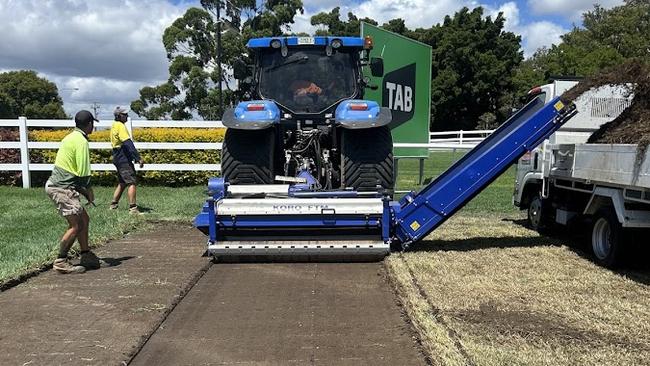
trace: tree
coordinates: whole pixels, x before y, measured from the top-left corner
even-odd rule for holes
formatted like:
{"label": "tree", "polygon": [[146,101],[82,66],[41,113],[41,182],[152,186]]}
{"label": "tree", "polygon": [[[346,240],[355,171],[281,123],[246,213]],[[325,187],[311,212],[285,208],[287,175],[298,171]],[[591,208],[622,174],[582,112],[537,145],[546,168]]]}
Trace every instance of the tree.
{"label": "tree", "polygon": [[[427,28],[420,28],[413,31],[407,28],[403,19],[399,18],[393,19],[383,24],[382,28],[422,42],[432,46],[432,129],[473,129],[479,122],[479,116],[484,121],[502,120],[509,113],[511,103],[508,97],[514,88],[512,79],[513,71],[523,58],[520,48],[520,38],[512,33],[502,31],[505,19],[501,13],[493,20],[489,16],[484,18],[482,7],[471,10],[464,8],[452,17],[446,17],[444,23]],[[359,35],[359,19],[349,12],[347,21],[340,20],[340,10],[337,6],[329,13],[323,12],[311,17],[311,25],[324,26],[316,33],[324,35]],[[366,18],[361,20],[377,25],[375,21]]]}
{"label": "tree", "polygon": [[325,28],[320,28],[314,33],[317,35],[359,36],[360,30],[360,23],[365,22],[370,24],[377,25],[378,23],[372,19],[367,17],[362,19],[357,18],[352,12],[347,12],[348,20],[343,22],[340,18],[340,7],[334,7],[329,13],[323,12],[317,14],[311,17],[310,21],[312,25],[324,27]]}
{"label": "tree", "polygon": [[639,58],[650,62],[650,17],[650,3],[646,0],[627,0],[624,5],[608,9],[595,5],[593,9],[583,14],[583,27],[575,27],[568,33],[561,37],[562,43],[538,50],[530,59],[523,62],[516,74],[517,92],[521,95],[533,86],[545,83],[554,76],[575,76],[582,77],[592,75],[605,68],[617,65],[632,58]]}
{"label": "tree", "polygon": [[[55,84],[37,75],[35,71],[22,70],[0,73],[0,119],[15,119],[21,116],[29,118],[53,119],[68,118],[63,109],[63,104]],[[20,151],[16,149],[0,149],[0,163],[20,163]],[[14,172],[0,172],[0,185],[13,185],[19,182],[21,174]],[[18,133],[17,128],[0,128],[0,141],[18,141]]]}
{"label": "tree", "polygon": [[[445,17],[444,22],[427,29],[417,29],[410,35],[422,42],[432,46],[432,68],[431,99],[432,130],[474,129],[479,121],[479,116],[490,121],[493,117],[501,121],[510,110],[506,98],[514,88],[513,79],[513,72],[523,59],[523,55],[520,49],[520,37],[510,32],[503,31],[505,19],[500,12],[494,20],[489,16],[483,18],[483,9],[479,7],[472,10],[463,8],[453,16]],[[493,116],[484,116],[487,112]]]}
{"label": "tree", "polygon": [[63,108],[63,102],[54,83],[38,76],[35,71],[22,70],[0,73],[0,118],[14,119],[20,116],[24,116],[28,118],[57,119],[68,118]]}
{"label": "tree", "polygon": [[399,18],[394,19],[390,20],[382,25],[382,28],[391,32],[395,33],[409,37],[416,38],[416,36],[407,28],[403,19]]}
{"label": "tree", "polygon": [[[284,31],[289,31],[296,14],[303,11],[301,0],[267,0],[258,8],[255,0],[201,0],[201,8],[191,8],[164,31],[163,42],[169,63],[169,79],[159,86],[146,86],[140,90],[140,97],[131,103],[131,109],[139,115],[149,119],[188,119],[197,115],[205,119],[220,119],[223,113],[218,100],[223,97],[224,106],[231,104],[240,97],[241,90],[234,87],[234,78],[226,72],[220,74],[217,60],[218,54],[217,40],[218,30],[217,11],[221,12],[222,49],[221,60],[223,70],[230,70],[235,59],[246,55],[246,41],[254,37],[282,35]],[[224,88],[223,95],[219,95],[218,86],[221,81]]]}

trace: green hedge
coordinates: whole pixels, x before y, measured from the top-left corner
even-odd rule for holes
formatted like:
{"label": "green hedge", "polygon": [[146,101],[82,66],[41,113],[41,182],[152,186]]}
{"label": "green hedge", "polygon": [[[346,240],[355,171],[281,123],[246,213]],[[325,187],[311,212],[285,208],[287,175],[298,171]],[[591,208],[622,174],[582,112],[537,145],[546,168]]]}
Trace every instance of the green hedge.
{"label": "green hedge", "polygon": [[[225,129],[152,128],[133,129],[134,142],[222,142]],[[140,149],[139,151],[146,164],[184,163],[189,164],[216,164],[220,162],[220,150],[146,150]],[[203,185],[207,183],[207,179],[220,174],[216,171],[139,171],[138,178],[140,183],[148,185],[181,186]],[[71,131],[67,130],[42,130],[30,131],[30,141],[59,141]],[[41,163],[53,163],[56,155],[56,149],[31,149],[30,154],[30,162]],[[97,171],[93,173],[92,183],[98,185],[112,185],[118,183],[114,172]],[[111,150],[91,150],[91,163],[112,163]],[[93,132],[90,136],[90,140],[98,142],[110,142],[109,130]],[[49,172],[32,172],[32,186],[42,185],[49,176]]]}

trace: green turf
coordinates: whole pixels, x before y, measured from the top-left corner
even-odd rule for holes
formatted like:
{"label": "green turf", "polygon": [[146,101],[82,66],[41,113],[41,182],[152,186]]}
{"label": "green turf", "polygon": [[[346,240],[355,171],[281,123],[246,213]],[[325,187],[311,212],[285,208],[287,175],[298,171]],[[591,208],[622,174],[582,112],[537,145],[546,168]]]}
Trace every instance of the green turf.
{"label": "green turf", "polygon": [[[515,166],[512,166],[481,193],[471,201],[463,208],[463,212],[475,213],[484,212],[514,212],[518,210],[512,203],[512,196],[514,187],[515,171]],[[457,152],[431,152],[429,159],[425,159],[424,172],[425,181],[434,179],[464,155],[464,151],[460,150]],[[397,190],[413,190],[418,191],[422,186],[418,186],[419,164],[418,159],[399,159],[399,175],[397,185]]]}
{"label": "green turf", "polygon": [[[42,188],[24,189],[13,187],[0,187],[0,268],[0,282],[19,275],[39,266],[52,261],[58,249],[58,241],[66,226],[65,221],[57,215],[53,205],[46,196]],[[126,201],[122,201],[122,207],[117,211],[108,210],[113,187],[95,187],[98,207],[88,209],[91,219],[90,239],[92,244],[96,245],[120,236],[127,231],[146,226],[147,222],[162,220],[181,220],[189,222],[200,210],[207,194],[204,186],[183,188],[149,187],[138,187],[138,203],[151,211],[142,217],[128,215]],[[508,212],[516,209],[510,204],[515,171],[511,168],[464,208],[464,212]],[[425,165],[425,178],[434,178],[461,157],[463,153],[437,152],[431,154]],[[398,190],[417,190],[418,160],[401,159],[399,169]]]}
{"label": "green turf", "polygon": [[[65,220],[57,214],[53,205],[42,188],[23,189],[14,187],[0,187],[0,265],[0,282],[19,275],[50,261],[54,258],[58,250],[58,240],[67,226]],[[183,220],[188,221],[199,212],[206,196],[204,187],[175,188],[155,187],[138,187],[138,201],[140,205],[151,210],[143,217],[138,217],[128,214],[127,203],[124,199],[119,210],[108,210],[113,188],[109,187],[95,187],[97,207],[87,209],[91,218],[90,237],[91,243],[95,245],[120,236],[126,231],[145,226],[147,221],[162,220]]]}

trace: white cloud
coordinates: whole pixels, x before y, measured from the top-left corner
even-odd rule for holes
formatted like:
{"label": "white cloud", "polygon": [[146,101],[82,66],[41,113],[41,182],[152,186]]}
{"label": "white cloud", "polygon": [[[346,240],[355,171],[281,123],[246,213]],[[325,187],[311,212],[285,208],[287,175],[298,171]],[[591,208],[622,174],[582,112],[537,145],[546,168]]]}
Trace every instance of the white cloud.
{"label": "white cloud", "polygon": [[[66,111],[72,115],[78,106],[94,102],[127,104],[138,96],[138,89],[143,86],[155,84],[167,78],[167,62],[162,42],[162,31],[183,13],[187,5],[177,7],[165,0],[86,0],[0,0],[0,9],[4,19],[0,24],[0,69],[33,69],[56,83],[62,91]],[[69,88],[78,88],[78,91],[65,91]]]}
{"label": "white cloud", "polygon": [[513,1],[502,4],[498,9],[493,9],[488,6],[484,5],[486,9],[487,14],[492,16],[493,18],[497,16],[499,12],[502,13],[506,20],[504,27],[506,31],[517,31],[520,23],[520,14],[518,5]]}
{"label": "white cloud", "polygon": [[497,9],[486,7],[488,14],[495,16],[500,12],[503,12],[506,22],[504,27],[506,30],[522,36],[522,48],[524,52],[524,57],[530,57],[538,49],[542,47],[549,47],[554,44],[559,44],[561,41],[560,36],[570,31],[560,25],[549,21],[539,21],[523,24],[520,18],[520,10],[516,2],[511,1],[503,4]]}
{"label": "white cloud", "polygon": [[525,29],[521,30],[524,41],[523,43],[524,53],[525,57],[530,57],[538,49],[542,47],[549,47],[553,44],[559,44],[561,41],[560,36],[568,32],[570,30],[564,28],[557,24],[545,21],[536,22],[526,25]]}
{"label": "white cloud", "polygon": [[[161,40],[163,31],[190,6],[199,4],[195,1],[182,1],[179,6],[164,0],[0,0],[0,14],[4,15],[0,27],[0,70],[31,69],[56,82],[64,99],[66,111],[72,115],[79,107],[87,108],[94,102],[100,102],[107,117],[115,104],[126,105],[138,97],[138,90],[145,85],[156,85],[167,78],[167,62]],[[529,57],[538,47],[559,43],[559,36],[569,30],[555,23],[547,21],[522,21],[517,1],[509,1],[496,7],[484,4],[479,0],[368,0],[357,3],[342,3],[335,0],[305,1],[305,14],[296,16],[296,22],[290,27],[296,32],[314,33],[310,21],[311,16],[321,11],[330,11],[335,6],[341,6],[341,16],[344,21],[350,11],[360,18],[369,17],[381,23],[400,16],[409,28],[428,27],[441,22],[446,15],[452,15],[464,6],[471,8],[482,5],[486,10],[486,15],[496,16],[497,12],[503,12],[506,18],[505,29],[522,35],[524,54]],[[594,0],[547,0],[543,2],[528,0],[528,8],[534,14],[572,17],[591,7]],[[599,0],[602,5],[608,7],[620,4],[623,0]]]}
{"label": "white cloud", "polygon": [[60,90],[60,94],[65,101],[65,108],[67,113],[72,115],[77,111],[81,109],[86,109],[91,110],[92,104],[99,105],[99,118],[106,119],[112,118],[112,111],[117,105],[129,107],[131,101],[137,98],[139,89],[144,85],[139,81],[131,81],[112,79],[97,77],[75,77],[51,75],[41,75],[56,83]]}
{"label": "white cloud", "polygon": [[598,4],[606,8],[609,8],[623,4],[624,0],[573,0],[569,1],[563,0],[546,0],[542,1],[536,0],[528,0],[527,4],[535,15],[554,15],[566,18],[576,22],[580,21],[583,13],[588,10],[592,9],[594,4]]}
{"label": "white cloud", "polygon": [[[452,15],[464,6],[471,8],[481,6],[485,9],[485,15],[496,17],[501,11],[506,19],[504,29],[510,31],[522,36],[522,47],[525,57],[529,57],[539,48],[544,46],[549,47],[560,42],[559,36],[567,32],[561,25],[546,21],[541,21],[524,24],[521,22],[520,9],[515,1],[506,2],[497,8],[469,0],[454,1],[444,0],[431,1],[421,0],[400,0],[396,1],[384,0],[369,0],[356,5],[346,6],[341,6],[341,18],[346,21],[348,11],[352,11],[358,18],[369,17],[382,24],[393,18],[401,17],[409,28],[414,29],[418,27],[423,27],[427,28],[443,21],[446,15]],[[300,32],[313,33],[314,29],[310,23],[310,17],[321,11],[330,11],[330,7],[296,16],[296,24],[291,27],[294,32]]]}
{"label": "white cloud", "polygon": [[419,27],[430,27],[442,21],[446,15],[452,15],[464,6],[472,8],[478,5],[473,0],[369,0],[354,4],[354,3],[343,4],[332,0],[318,0],[305,6],[305,14],[296,17],[296,24],[292,26],[292,31],[299,32],[313,33],[314,29],[310,23],[310,17],[322,11],[329,12],[336,6],[340,6],[341,20],[347,20],[347,15],[349,11],[359,18],[369,17],[382,24],[394,18],[401,18],[405,20],[406,26],[412,29]]}

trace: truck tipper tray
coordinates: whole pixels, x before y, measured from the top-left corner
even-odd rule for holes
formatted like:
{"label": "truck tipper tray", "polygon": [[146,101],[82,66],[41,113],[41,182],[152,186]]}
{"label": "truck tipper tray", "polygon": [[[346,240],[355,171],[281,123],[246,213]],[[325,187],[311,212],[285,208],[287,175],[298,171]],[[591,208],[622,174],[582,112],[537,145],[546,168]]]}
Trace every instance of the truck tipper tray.
{"label": "truck tipper tray", "polygon": [[557,146],[557,149],[553,149],[555,162],[551,172],[551,176],[581,179],[589,183],[602,183],[610,185],[618,185],[622,187],[637,188],[650,188],[650,154],[647,150],[643,155],[637,156],[637,145],[627,144],[568,144]]}

